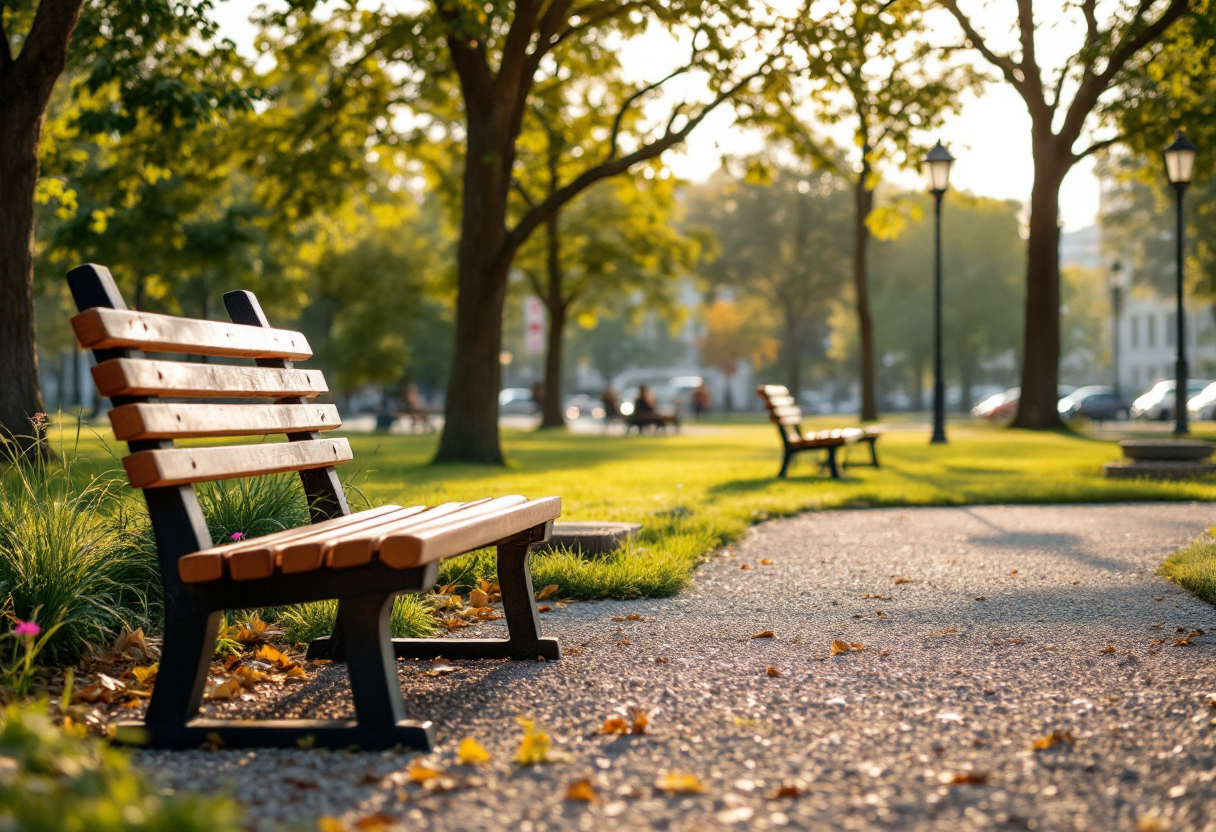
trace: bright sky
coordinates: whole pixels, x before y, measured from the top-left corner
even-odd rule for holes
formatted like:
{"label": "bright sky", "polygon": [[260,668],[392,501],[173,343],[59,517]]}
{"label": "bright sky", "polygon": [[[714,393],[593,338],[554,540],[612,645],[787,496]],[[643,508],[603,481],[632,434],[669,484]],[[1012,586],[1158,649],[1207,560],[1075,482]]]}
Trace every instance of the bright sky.
{"label": "bright sky", "polygon": [[[957,158],[952,175],[952,187],[983,195],[1027,202],[1033,178],[1030,139],[1030,120],[1020,96],[1007,85],[1000,82],[989,85],[980,96],[968,99],[960,113],[948,120],[937,135]],[[729,110],[722,108],[694,130],[686,147],[665,157],[677,175],[694,181],[706,178],[719,167],[721,155],[746,153],[760,147],[760,138],[732,127]],[[1068,232],[1094,223],[1099,205],[1099,186],[1091,157],[1074,167],[1061,190],[1061,214]],[[1041,19],[1036,40],[1039,60],[1045,69],[1057,66],[1077,49],[1079,34],[1075,20]],[[1007,48],[1015,12],[1011,3],[972,2],[964,5],[983,34],[990,35],[995,46]],[[621,57],[628,74],[636,78],[660,78],[672,61],[672,51],[655,42],[633,44]],[[254,32],[246,19],[252,4],[241,2],[220,3],[216,11],[224,34],[248,51]],[[943,13],[934,23],[935,35],[953,39],[958,25]],[[912,171],[888,177],[907,187],[919,187],[919,176]],[[1039,3],[1053,13],[1063,4]],[[1113,4],[1116,0],[1099,2],[1099,11]]]}

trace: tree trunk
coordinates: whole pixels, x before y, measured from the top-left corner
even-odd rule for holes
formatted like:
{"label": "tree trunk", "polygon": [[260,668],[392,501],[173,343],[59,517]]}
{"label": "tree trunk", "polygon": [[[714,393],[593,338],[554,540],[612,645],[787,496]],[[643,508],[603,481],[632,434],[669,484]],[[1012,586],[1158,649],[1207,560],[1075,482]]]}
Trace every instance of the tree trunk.
{"label": "tree trunk", "polygon": [[803,334],[804,326],[802,321],[793,313],[787,310],[785,318],[785,346],[786,354],[787,386],[792,396],[797,402],[801,389],[803,351],[804,353]]}
{"label": "tree trunk", "polygon": [[916,412],[923,412],[926,408],[924,392],[924,362],[922,357],[916,355],[911,362],[912,394],[912,410]]}
{"label": "tree trunk", "polygon": [[564,329],[566,319],[567,307],[562,294],[563,280],[560,245],[559,215],[556,211],[546,220],[547,264],[548,279],[547,294],[544,300],[549,316],[543,403],[541,428],[565,428],[566,424],[562,405],[563,397],[562,385]]}
{"label": "tree trunk", "polygon": [[1012,423],[1015,428],[1050,429],[1064,427],[1058,413],[1058,374],[1060,355],[1060,298],[1058,209],[1059,189],[1070,166],[1070,153],[1066,146],[1061,153],[1059,141],[1036,141],[1034,149],[1034,182],[1031,199],[1030,227],[1028,245],[1024,342],[1021,378],[1021,392],[1017,413]]}
{"label": "tree trunk", "polygon": [[45,455],[50,453],[46,443],[34,442],[35,430],[31,422],[34,416],[45,411],[40,385],[36,345],[33,270],[35,189],[39,174],[39,145],[44,113],[36,95],[18,90],[0,90],[0,208],[0,435],[14,437],[24,452],[35,446]]}
{"label": "tree trunk", "polygon": [[869,300],[867,263],[869,232],[866,220],[873,207],[873,191],[868,188],[869,164],[865,160],[855,190],[855,214],[853,271],[856,306],[859,328],[860,374],[860,420],[865,421],[876,421],[878,417],[876,398],[875,359],[873,327]]}
{"label": "tree trunk", "polygon": [[460,242],[458,252],[458,290],[455,321],[455,345],[447,391],[444,428],[434,462],[463,462],[496,465],[506,464],[500,445],[498,396],[501,384],[500,352],[508,270],[513,252],[506,251],[506,214],[514,145],[508,130],[500,128],[492,103],[484,109],[469,107]]}

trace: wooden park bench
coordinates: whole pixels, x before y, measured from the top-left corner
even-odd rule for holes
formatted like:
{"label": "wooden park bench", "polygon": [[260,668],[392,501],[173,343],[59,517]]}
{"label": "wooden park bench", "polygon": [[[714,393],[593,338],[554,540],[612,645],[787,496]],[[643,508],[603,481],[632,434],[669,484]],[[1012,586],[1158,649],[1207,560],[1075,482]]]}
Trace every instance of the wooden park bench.
{"label": "wooden park bench", "polygon": [[798,453],[810,450],[824,450],[826,454],[823,464],[832,478],[840,478],[840,467],[837,461],[837,449],[860,443],[868,443],[871,463],[875,467],[880,467],[875,444],[881,432],[873,428],[853,428],[826,430],[807,434],[801,431],[802,412],[786,387],[779,385],[758,385],[757,392],[765,406],[771,422],[777,426],[783,445],[783,462],[778,477],[786,477],[791,460]]}
{"label": "wooden park bench", "polygon": [[645,430],[650,430],[656,432],[661,429],[665,434],[669,428],[673,428],[678,432],[680,425],[679,413],[661,413],[657,412],[639,413],[635,412],[624,418],[627,433],[631,430],[636,429],[640,435]]}
{"label": "wooden park bench", "polygon": [[[254,294],[240,290],[223,296],[232,324],[128,311],[107,268],[87,264],[68,272],[68,283],[79,312],[71,321],[80,343],[94,352],[97,389],[114,405],[109,415],[116,438],[128,443],[130,454],[122,460],[131,487],[143,489],[157,545],[165,609],[164,645],[157,679],[144,722],[122,726],[118,733],[158,747],[319,745],[334,748],[432,748],[436,739],[432,722],[406,720],[396,658],[499,659],[559,659],[557,640],[543,638],[528,567],[530,545],[545,541],[560,510],[560,498],[528,499],[512,496],[435,506],[383,506],[351,514],[334,466],[352,460],[351,448],[345,438],[322,438],[341,423],[335,406],[307,402],[328,389],[321,371],[295,369],[292,362],[312,355],[301,333],[270,328]],[[355,720],[247,720],[198,718],[223,611],[312,602],[338,598],[337,623],[331,636],[311,643],[309,657],[347,661]],[[432,589],[441,559],[497,545],[498,576],[509,634],[507,639],[391,639],[388,620],[395,595]],[[223,546],[213,545],[196,493],[194,483],[298,471],[309,503],[312,525]],[[252,436],[287,434],[284,443],[175,447],[174,439]],[[220,364],[153,359],[140,353],[170,353],[247,360]],[[197,403],[206,398],[266,400],[274,403]]]}

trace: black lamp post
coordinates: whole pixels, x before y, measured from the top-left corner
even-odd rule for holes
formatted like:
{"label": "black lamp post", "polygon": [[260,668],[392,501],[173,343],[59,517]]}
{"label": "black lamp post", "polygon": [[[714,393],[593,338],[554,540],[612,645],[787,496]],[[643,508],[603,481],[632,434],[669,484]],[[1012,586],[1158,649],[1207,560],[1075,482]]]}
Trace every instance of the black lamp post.
{"label": "black lamp post", "polygon": [[1113,387],[1116,397],[1120,398],[1119,347],[1119,323],[1121,318],[1123,285],[1123,264],[1117,260],[1111,266],[1109,281],[1112,309],[1112,361]]}
{"label": "black lamp post", "polygon": [[1184,193],[1192,178],[1197,148],[1179,129],[1173,142],[1163,152],[1168,180],[1175,190],[1176,198],[1176,271],[1177,275],[1176,296],[1176,331],[1177,345],[1175,383],[1176,387],[1175,414],[1175,434],[1189,434],[1187,403],[1187,368],[1185,334],[1184,288],[1184,270],[1183,263],[1184,229],[1183,201]]}
{"label": "black lamp post", "polygon": [[943,444],[947,442],[945,431],[945,392],[942,361],[942,287],[941,218],[942,200],[948,188],[950,171],[954,159],[939,140],[922,162],[922,170],[927,186],[935,201],[935,261],[934,284],[934,359],[933,430],[931,444]]}

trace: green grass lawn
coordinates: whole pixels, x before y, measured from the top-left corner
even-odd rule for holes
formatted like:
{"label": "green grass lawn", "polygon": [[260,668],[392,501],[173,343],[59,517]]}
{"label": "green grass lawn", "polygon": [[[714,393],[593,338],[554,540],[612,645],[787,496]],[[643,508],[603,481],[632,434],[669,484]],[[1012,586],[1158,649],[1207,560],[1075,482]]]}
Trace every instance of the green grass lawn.
{"label": "green grass lawn", "polygon": [[[847,467],[842,481],[825,479],[811,454],[799,456],[787,480],[775,478],[781,457],[777,435],[771,425],[721,424],[693,428],[677,436],[606,436],[553,432],[505,432],[504,443],[511,464],[505,469],[470,465],[427,465],[437,441],[435,436],[349,435],[357,460],[343,471],[370,503],[426,504],[514,493],[535,497],[559,494],[563,501],[563,519],[642,522],[644,531],[635,545],[612,557],[582,558],[561,552],[534,558],[533,575],[537,587],[558,583],[564,598],[669,596],[683,588],[698,561],[760,520],[811,510],[896,506],[1180,500],[1209,500],[1216,497],[1216,482],[1163,483],[1103,479],[1100,466],[1121,456],[1115,442],[1073,433],[1036,433],[971,424],[951,424],[949,446],[929,446],[926,429],[901,427],[890,430],[878,443],[883,468]],[[493,574],[489,552],[447,562],[441,580],[463,586]],[[81,448],[96,458],[105,453],[90,439]],[[863,462],[865,449],[853,451]]]}

